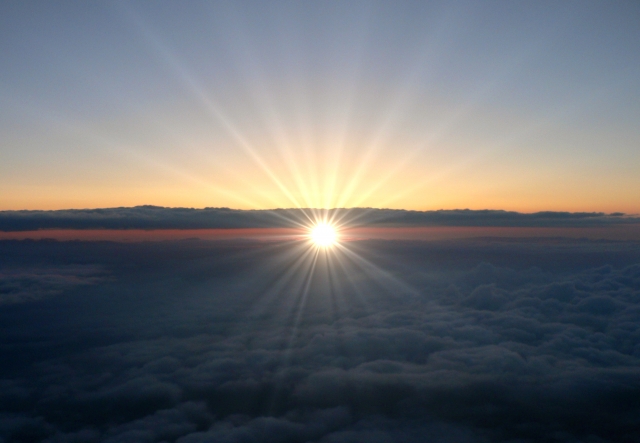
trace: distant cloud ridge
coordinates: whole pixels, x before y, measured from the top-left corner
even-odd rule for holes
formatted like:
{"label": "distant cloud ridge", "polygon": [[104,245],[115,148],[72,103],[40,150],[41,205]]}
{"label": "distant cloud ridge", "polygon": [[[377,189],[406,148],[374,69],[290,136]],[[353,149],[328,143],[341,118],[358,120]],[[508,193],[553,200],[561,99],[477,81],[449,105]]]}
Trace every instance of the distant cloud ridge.
{"label": "distant cloud ridge", "polygon": [[145,205],[145,206],[93,209],[78,209],[47,211],[36,210],[0,211],[0,231],[23,231],[43,229],[211,229],[295,227],[308,224],[310,219],[315,219],[319,216],[338,219],[347,225],[356,226],[369,225],[403,227],[451,226],[470,227],[577,227],[608,226],[626,224],[640,224],[640,218],[619,213],[608,214],[601,212],[550,212],[524,213],[500,210],[473,210],[465,209],[426,211],[416,211],[368,208],[308,209],[237,210],[226,208],[169,208]]}

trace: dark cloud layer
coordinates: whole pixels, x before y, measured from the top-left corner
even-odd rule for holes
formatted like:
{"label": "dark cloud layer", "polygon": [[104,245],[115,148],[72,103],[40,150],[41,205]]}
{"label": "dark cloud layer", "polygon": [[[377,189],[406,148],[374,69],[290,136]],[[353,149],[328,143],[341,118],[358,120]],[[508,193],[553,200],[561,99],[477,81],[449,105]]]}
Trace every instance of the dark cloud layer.
{"label": "dark cloud layer", "polygon": [[[552,239],[522,240],[473,240],[442,242],[375,241],[350,243],[350,252],[320,255],[310,277],[300,243],[259,244],[194,241],[133,244],[33,241],[0,241],[3,276],[16,269],[28,276],[57,272],[67,280],[74,275],[84,284],[52,285],[56,297],[34,297],[0,307],[0,441],[9,442],[379,442],[631,442],[640,440],[640,244]],[[37,283],[36,293],[48,285]]]}
{"label": "dark cloud layer", "polygon": [[77,285],[93,284],[99,282],[102,278],[100,270],[97,266],[75,265],[77,266],[49,267],[8,268],[0,269],[0,305],[26,302],[61,293],[66,290]]}
{"label": "dark cloud layer", "polygon": [[295,227],[300,224],[307,225],[310,219],[315,219],[317,215],[333,217],[351,225],[402,226],[429,226],[574,227],[608,226],[640,223],[640,218],[627,216],[623,214],[551,212],[541,212],[530,214],[498,210],[460,210],[414,211],[364,208],[323,210],[301,209],[254,210],[234,210],[226,208],[207,208],[203,209],[181,208],[167,208],[151,206],[141,206],[129,208],[119,208],[43,211],[0,211],[0,231],[18,231],[55,228],[68,229],[183,229]]}

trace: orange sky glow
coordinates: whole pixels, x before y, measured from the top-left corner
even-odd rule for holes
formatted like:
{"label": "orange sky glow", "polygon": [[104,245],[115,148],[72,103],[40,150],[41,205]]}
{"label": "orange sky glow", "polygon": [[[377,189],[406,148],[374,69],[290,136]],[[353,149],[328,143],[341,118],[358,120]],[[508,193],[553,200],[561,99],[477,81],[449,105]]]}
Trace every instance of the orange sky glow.
{"label": "orange sky glow", "polygon": [[[607,227],[554,228],[528,227],[363,227],[346,229],[339,232],[340,241],[354,241],[370,239],[395,240],[421,240],[426,241],[489,237],[557,237],[616,240],[640,240],[640,225],[631,224]],[[0,232],[0,240],[51,239],[62,241],[78,240],[85,241],[109,241],[122,242],[161,241],[195,239],[217,241],[244,239],[258,241],[308,240],[308,231],[288,228],[251,228],[249,229],[168,229],[146,230],[137,229],[119,230],[93,229],[80,230],[76,229],[48,229],[29,231]]]}

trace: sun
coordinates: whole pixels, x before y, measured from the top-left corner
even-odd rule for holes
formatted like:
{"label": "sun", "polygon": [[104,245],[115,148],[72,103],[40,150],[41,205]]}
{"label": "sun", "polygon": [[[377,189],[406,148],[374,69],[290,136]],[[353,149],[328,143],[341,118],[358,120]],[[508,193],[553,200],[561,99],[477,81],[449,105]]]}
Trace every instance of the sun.
{"label": "sun", "polygon": [[337,236],[336,229],[328,223],[322,223],[318,224],[311,229],[310,237],[312,242],[318,247],[327,248],[335,245],[337,241]]}

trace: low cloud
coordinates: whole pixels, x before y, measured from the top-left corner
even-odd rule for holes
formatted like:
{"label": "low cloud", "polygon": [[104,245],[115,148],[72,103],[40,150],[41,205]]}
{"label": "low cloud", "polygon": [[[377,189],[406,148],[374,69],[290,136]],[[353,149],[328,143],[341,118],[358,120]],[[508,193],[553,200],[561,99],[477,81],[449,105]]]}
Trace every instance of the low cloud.
{"label": "low cloud", "polygon": [[601,212],[585,213],[555,212],[540,212],[528,214],[501,210],[458,210],[414,211],[364,208],[321,210],[305,209],[249,210],[234,210],[226,208],[168,208],[152,206],[137,206],[139,207],[48,211],[0,211],[0,231],[21,231],[43,229],[209,229],[295,227],[308,224],[308,220],[318,217],[340,220],[350,226],[429,227],[434,226],[487,227],[602,227],[633,224],[640,224],[640,218],[619,213],[606,214]]}
{"label": "low cloud", "polygon": [[[0,365],[0,435],[7,441],[88,442],[248,442],[493,442],[560,441],[613,442],[638,441],[640,433],[640,249],[631,244],[577,241],[556,242],[461,241],[436,243],[362,242],[357,253],[380,270],[374,276],[356,262],[320,262],[311,281],[303,271],[287,274],[297,260],[291,246],[243,245],[236,253],[207,242],[126,245],[94,244],[93,257],[113,274],[113,278],[83,287],[83,293],[65,292],[64,305],[55,298],[0,308],[0,320],[13,316],[15,326],[3,326],[12,343],[47,341],[57,352],[33,357],[26,348],[13,350],[14,365]],[[91,245],[43,242],[40,247],[58,250],[57,261],[76,260],[77,250]],[[12,242],[13,254],[29,252]],[[31,321],[39,327],[16,326],[21,321]]]}
{"label": "low cloud", "polygon": [[100,267],[76,265],[59,267],[49,266],[0,269],[0,305],[22,303],[33,301],[59,294],[76,286],[99,283],[105,277]]}

